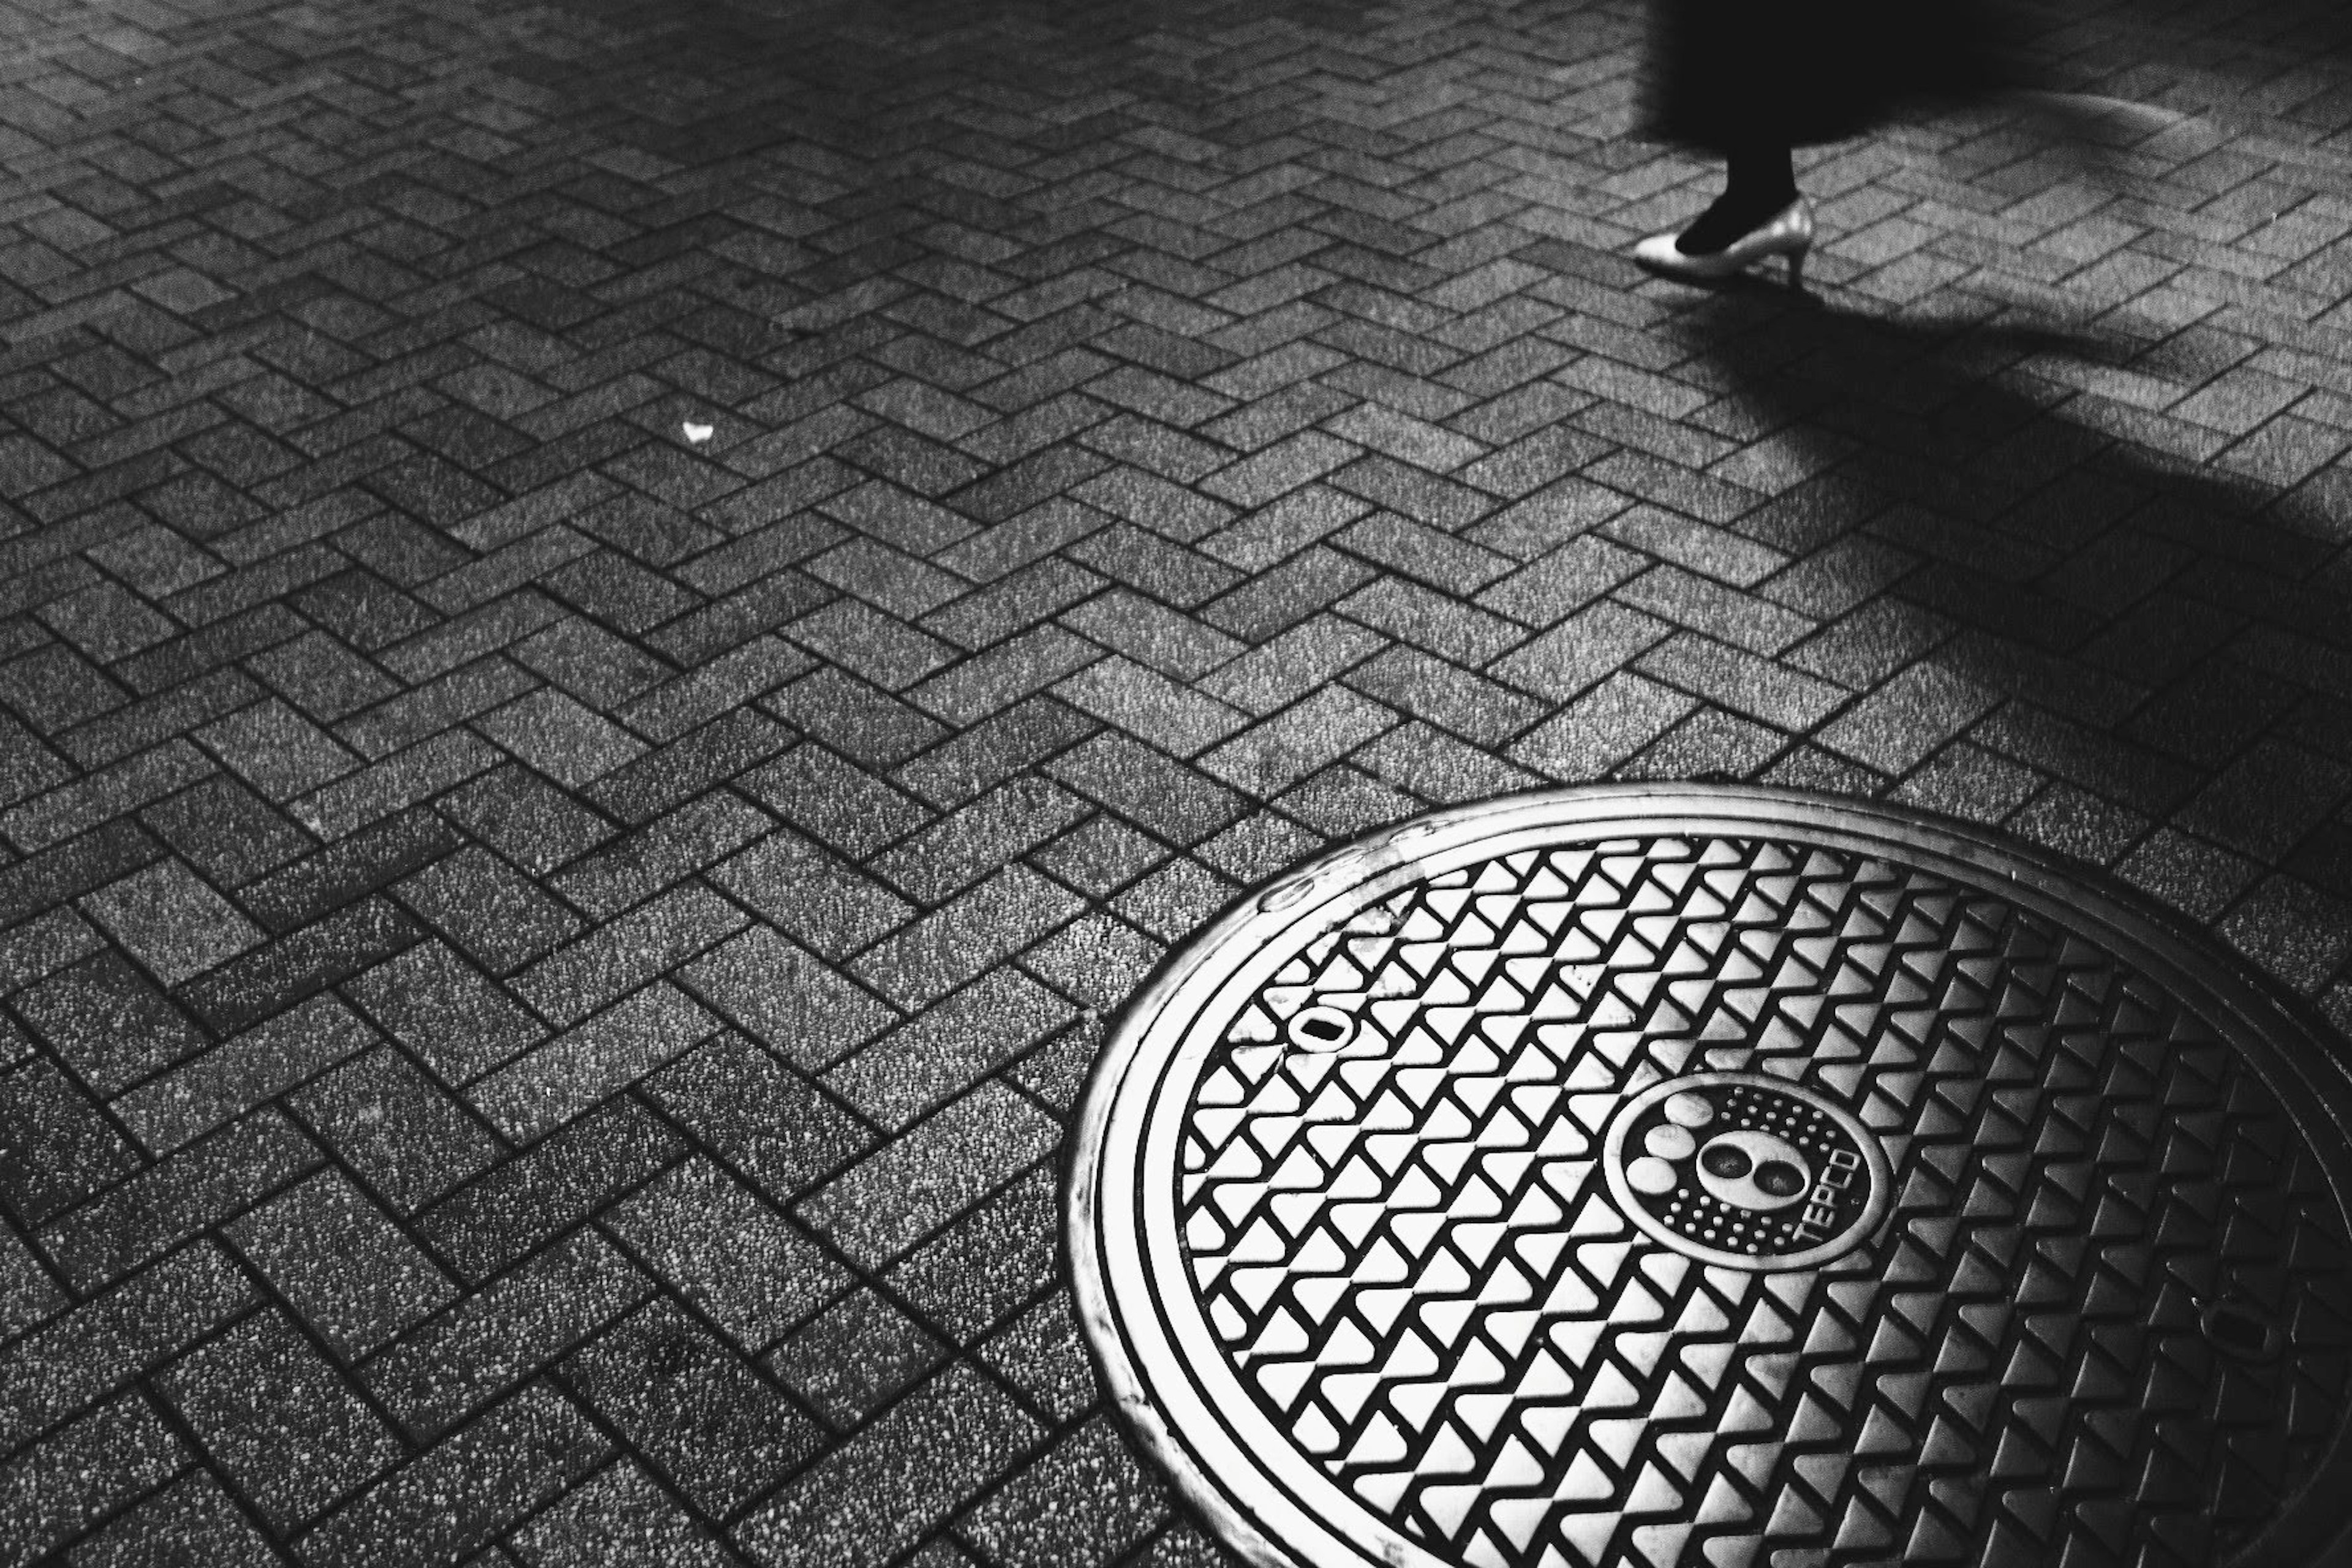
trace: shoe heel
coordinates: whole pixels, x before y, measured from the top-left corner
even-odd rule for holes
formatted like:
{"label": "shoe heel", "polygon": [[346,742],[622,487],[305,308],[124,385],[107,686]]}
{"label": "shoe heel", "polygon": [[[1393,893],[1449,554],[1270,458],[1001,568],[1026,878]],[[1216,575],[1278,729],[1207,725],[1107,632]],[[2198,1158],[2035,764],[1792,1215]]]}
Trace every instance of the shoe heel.
{"label": "shoe heel", "polygon": [[1801,245],[1790,250],[1787,255],[1789,284],[1791,291],[1803,292],[1802,271],[1810,247]]}

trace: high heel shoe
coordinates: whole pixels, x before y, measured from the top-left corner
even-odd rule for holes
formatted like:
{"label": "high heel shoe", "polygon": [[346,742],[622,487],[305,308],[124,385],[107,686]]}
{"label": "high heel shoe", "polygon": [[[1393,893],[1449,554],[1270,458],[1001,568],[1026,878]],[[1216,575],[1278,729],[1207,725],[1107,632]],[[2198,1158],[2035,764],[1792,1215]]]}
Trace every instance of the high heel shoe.
{"label": "high heel shoe", "polygon": [[1757,227],[1739,237],[1721,251],[1693,255],[1677,249],[1678,232],[1654,235],[1638,243],[1633,254],[1636,263],[1661,275],[1688,280],[1724,279],[1776,253],[1786,257],[1790,288],[1801,290],[1802,266],[1814,237],[1814,223],[1811,204],[1801,195]]}

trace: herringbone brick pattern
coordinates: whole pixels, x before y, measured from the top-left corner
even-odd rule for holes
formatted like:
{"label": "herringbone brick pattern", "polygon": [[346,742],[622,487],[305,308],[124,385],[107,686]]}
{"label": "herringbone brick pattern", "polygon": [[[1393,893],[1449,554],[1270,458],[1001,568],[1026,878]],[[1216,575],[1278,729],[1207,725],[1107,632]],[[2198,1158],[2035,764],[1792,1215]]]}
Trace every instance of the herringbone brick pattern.
{"label": "herringbone brick pattern", "polygon": [[2053,13],[2048,45],[2065,84],[2117,101],[2084,160],[2006,110],[1925,123],[1802,159],[1824,225],[1818,302],[1644,281],[1623,247],[1706,199],[1705,166],[1623,139],[1639,22],[1623,0],[1007,4],[47,0],[0,5],[0,1563],[1201,1564],[1213,1560],[1112,1431],[1055,1279],[1055,1152],[1107,1010],[1237,888],[1336,839],[1420,808],[1560,780],[1731,774],[1902,799],[1990,822],[2116,870],[2347,1020],[2352,906],[2352,63],[2335,4]]}

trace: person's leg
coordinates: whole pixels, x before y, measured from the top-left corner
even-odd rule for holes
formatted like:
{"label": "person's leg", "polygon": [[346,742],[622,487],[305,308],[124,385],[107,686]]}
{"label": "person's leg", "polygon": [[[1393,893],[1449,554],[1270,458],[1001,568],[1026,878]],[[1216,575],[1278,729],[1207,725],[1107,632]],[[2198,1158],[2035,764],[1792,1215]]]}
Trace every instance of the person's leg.
{"label": "person's leg", "polygon": [[1797,198],[1790,149],[1787,143],[1750,143],[1731,149],[1727,155],[1727,177],[1725,194],[1675,239],[1675,249],[1685,255],[1709,255],[1721,251],[1740,237],[1758,227]]}

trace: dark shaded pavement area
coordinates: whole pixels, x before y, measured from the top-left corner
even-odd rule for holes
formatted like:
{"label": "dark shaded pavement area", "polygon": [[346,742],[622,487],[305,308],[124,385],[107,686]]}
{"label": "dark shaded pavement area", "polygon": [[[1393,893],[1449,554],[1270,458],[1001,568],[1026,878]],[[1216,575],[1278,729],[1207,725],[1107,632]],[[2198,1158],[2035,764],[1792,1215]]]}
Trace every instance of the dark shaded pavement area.
{"label": "dark shaded pavement area", "polygon": [[1801,156],[1824,228],[1809,301],[1766,283],[1704,292],[1643,278],[1623,249],[1705,203],[1708,168],[1622,139],[1639,26],[1630,4],[373,5],[59,1],[0,12],[0,1563],[1206,1564],[1216,1555],[1135,1464],[1103,1411],[1056,1278],[1055,1155],[1104,1018],[1167,948],[1255,879],[1419,808],[1560,781],[1732,775],[1912,803],[1991,824],[2104,868],[2210,931],[2340,1025],[2352,1021],[2352,63],[2339,5],[2069,8],[2047,40],[2067,83],[2107,99],[2110,186],[1998,110]]}

